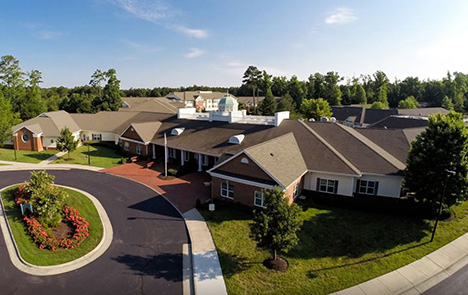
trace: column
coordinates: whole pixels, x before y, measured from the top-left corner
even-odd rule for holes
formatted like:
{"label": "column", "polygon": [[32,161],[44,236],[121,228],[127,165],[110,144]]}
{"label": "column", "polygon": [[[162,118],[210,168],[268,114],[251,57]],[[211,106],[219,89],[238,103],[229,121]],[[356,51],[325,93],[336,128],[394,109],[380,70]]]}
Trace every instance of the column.
{"label": "column", "polygon": [[181,150],[181,166],[184,166],[185,161],[184,156],[184,152],[185,151]]}
{"label": "column", "polygon": [[156,153],[155,144],[152,144],[152,159],[156,159]]}
{"label": "column", "polygon": [[204,155],[200,154],[198,156],[198,172],[202,172],[202,160],[203,156]]}

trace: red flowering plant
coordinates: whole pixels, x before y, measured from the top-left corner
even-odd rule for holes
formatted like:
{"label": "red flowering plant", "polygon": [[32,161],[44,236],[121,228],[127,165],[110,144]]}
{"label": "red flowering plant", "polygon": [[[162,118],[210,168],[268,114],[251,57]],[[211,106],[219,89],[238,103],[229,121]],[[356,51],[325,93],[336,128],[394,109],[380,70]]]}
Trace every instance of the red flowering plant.
{"label": "red flowering plant", "polygon": [[58,241],[52,236],[48,235],[41,223],[33,216],[25,216],[24,220],[28,226],[28,231],[31,236],[40,249],[49,249],[55,251],[58,247],[67,249],[68,248],[74,248],[82,243],[89,235],[89,224],[80,214],[77,210],[72,207],[64,206],[63,211],[68,222],[70,222],[73,228],[73,234],[71,238],[65,238]]}
{"label": "red flowering plant", "polygon": [[30,202],[31,194],[27,189],[27,185],[25,184],[23,184],[19,186],[18,187],[15,191],[15,203],[18,204],[24,204]]}

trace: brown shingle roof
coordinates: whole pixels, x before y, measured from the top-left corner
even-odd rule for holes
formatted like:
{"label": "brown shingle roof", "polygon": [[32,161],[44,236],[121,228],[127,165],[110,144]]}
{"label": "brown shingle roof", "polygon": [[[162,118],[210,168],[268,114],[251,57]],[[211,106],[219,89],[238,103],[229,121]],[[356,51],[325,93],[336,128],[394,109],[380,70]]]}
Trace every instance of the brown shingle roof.
{"label": "brown shingle roof", "polygon": [[245,152],[271,175],[278,183],[284,187],[289,186],[294,181],[303,175],[307,171],[307,167],[305,163],[298,145],[292,132],[245,149]]}
{"label": "brown shingle roof", "polygon": [[155,122],[136,123],[132,123],[131,125],[134,129],[135,131],[145,143],[147,143],[151,141],[155,135],[162,124],[161,122],[157,121]]}
{"label": "brown shingle roof", "polygon": [[174,102],[169,100],[164,97],[144,97],[142,98],[123,98],[124,102],[125,102],[131,107],[127,108],[120,108],[118,112],[139,111],[152,112],[165,113],[176,114],[178,111],[178,109],[186,106],[182,103]]}
{"label": "brown shingle roof", "polygon": [[[388,175],[401,174],[401,168],[395,166],[396,164],[400,167],[399,161],[389,161],[389,159],[394,157],[386,158],[382,155],[378,153],[378,148],[377,150],[370,147],[368,142],[365,143],[350,133],[354,129],[344,126],[337,126],[339,124],[314,122],[306,122],[310,127],[317,132],[328,142],[351,162],[355,166],[364,173],[372,173]],[[346,130],[347,127],[351,130]]]}
{"label": "brown shingle roof", "polygon": [[80,130],[80,128],[68,113],[64,111],[56,111],[52,112],[44,113],[35,118],[30,119],[17,125],[12,128],[13,131],[17,130],[25,126],[39,125],[41,129],[45,136],[49,136],[56,137],[60,136],[60,132],[64,127],[68,127],[72,133]]}

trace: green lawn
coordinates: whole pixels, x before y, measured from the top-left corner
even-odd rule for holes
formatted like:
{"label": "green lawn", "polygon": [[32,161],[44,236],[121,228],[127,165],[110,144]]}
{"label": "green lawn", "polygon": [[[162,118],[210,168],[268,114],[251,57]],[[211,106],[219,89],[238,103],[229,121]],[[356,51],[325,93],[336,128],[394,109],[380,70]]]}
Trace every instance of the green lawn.
{"label": "green lawn", "polygon": [[[49,150],[49,151],[36,152],[30,151],[16,151],[17,155],[17,161],[20,162],[34,163],[38,163],[50,157],[56,153],[57,153],[57,151],[53,151]],[[15,157],[13,149],[0,148],[0,160],[9,161],[15,161]]]}
{"label": "green lawn", "polygon": [[[91,157],[91,166],[95,166],[100,167],[107,168],[119,165],[119,161],[121,160],[121,156],[117,154],[116,150],[104,146],[98,145],[91,145],[89,148],[90,152],[89,153]],[[88,147],[84,145],[80,147],[69,155],[72,160],[68,161],[68,154],[63,155],[62,157],[58,159],[53,162],[55,164],[75,164],[88,165]]]}
{"label": "green lawn", "polygon": [[66,204],[75,208],[80,212],[81,216],[85,218],[89,223],[90,236],[79,246],[72,249],[59,249],[54,251],[43,249],[39,249],[27,232],[27,228],[22,219],[19,205],[15,204],[14,199],[14,190],[17,186],[5,189],[2,193],[2,198],[9,223],[11,228],[17,245],[23,259],[31,264],[43,266],[48,265],[55,265],[74,260],[86,254],[96,247],[102,239],[103,229],[101,221],[97,211],[90,199],[75,190],[64,189],[69,195],[66,201]]}
{"label": "green lawn", "polygon": [[389,272],[421,258],[465,233],[468,229],[468,202],[454,208],[457,217],[453,222],[440,222],[434,243],[429,243],[433,222],[416,218],[360,212],[316,204],[312,200],[302,202],[304,224],[299,234],[300,244],[288,253],[280,255],[287,259],[291,267],[284,273],[266,269],[262,264],[263,260],[271,256],[270,252],[256,248],[256,244],[249,236],[249,226],[252,222],[251,213],[227,208],[229,206],[218,206],[214,219],[210,220],[208,211],[200,210],[207,220],[217,248],[227,288],[228,294],[328,294],[363,282]]}

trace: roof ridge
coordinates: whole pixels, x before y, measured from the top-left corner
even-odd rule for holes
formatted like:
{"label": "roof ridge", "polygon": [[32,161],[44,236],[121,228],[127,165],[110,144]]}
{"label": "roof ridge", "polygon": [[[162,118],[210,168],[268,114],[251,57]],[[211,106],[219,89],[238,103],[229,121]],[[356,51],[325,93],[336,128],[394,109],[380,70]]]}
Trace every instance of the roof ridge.
{"label": "roof ridge", "polygon": [[[243,149],[246,151],[268,143],[272,141],[277,140],[290,134],[292,134],[294,138],[294,133],[291,131],[287,133],[281,135],[267,140],[254,145],[250,146],[246,148]],[[295,138],[294,139],[295,141]]]}
{"label": "roof ridge", "polygon": [[406,165],[400,161],[384,149],[369,139],[352,128],[345,128],[347,127],[340,124],[335,124],[337,125],[351,135],[360,141],[379,155],[392,165],[398,169],[403,170],[406,168]]}
{"label": "roof ridge", "polygon": [[176,108],[172,106],[169,107],[169,105],[166,105],[166,103],[156,99],[151,100],[159,104],[164,107],[170,111],[176,111],[177,113],[177,108]]}
{"label": "roof ridge", "polygon": [[299,121],[304,127],[318,139],[341,160],[352,170],[356,173],[358,174],[362,174],[362,172],[347,159],[337,150],[314,130],[304,122],[303,121]]}

